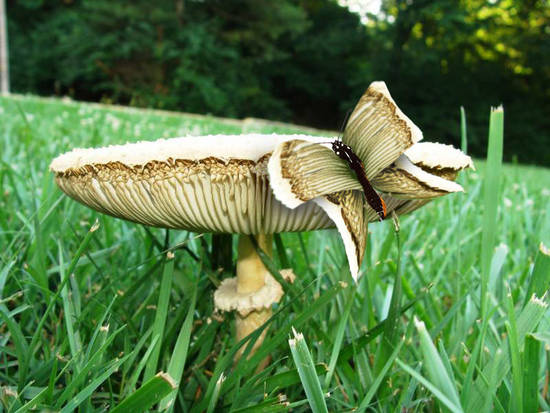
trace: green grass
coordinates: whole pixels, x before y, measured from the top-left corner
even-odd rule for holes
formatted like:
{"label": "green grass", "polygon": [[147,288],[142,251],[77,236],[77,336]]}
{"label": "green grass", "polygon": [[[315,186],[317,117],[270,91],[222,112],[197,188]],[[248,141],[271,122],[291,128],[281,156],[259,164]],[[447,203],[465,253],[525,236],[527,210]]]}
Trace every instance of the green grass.
{"label": "green grass", "polygon": [[[242,343],[234,343],[231,316],[214,315],[212,297],[216,285],[225,275],[211,272],[211,234],[200,237],[186,232],[151,229],[98,214],[64,196],[56,187],[47,166],[54,156],[69,149],[192,134],[260,132],[300,132],[299,127],[255,121],[240,122],[206,117],[92,105],[38,98],[13,96],[0,101],[0,411],[13,412],[44,410],[88,412],[130,407],[135,411],[162,407],[184,412],[221,411],[260,412],[324,410],[394,412],[406,411],[527,412],[550,409],[548,390],[550,316],[543,295],[550,284],[550,258],[538,249],[541,242],[550,246],[550,169],[499,163],[499,120],[495,118],[489,164],[478,160],[477,170],[459,177],[467,192],[438,199],[400,221],[399,242],[391,222],[371,225],[363,276],[355,287],[349,277],[343,247],[335,230],[299,234],[291,233],[276,237],[275,258],[264,257],[271,268],[280,269],[290,264],[299,278],[274,310],[266,340],[256,354],[234,366],[233,356]],[[255,367],[269,354],[272,363],[260,373]],[[293,327],[305,337],[289,347]],[[174,258],[167,257],[166,250],[177,245],[186,247],[173,250]],[[181,385],[173,391],[172,380]]]}

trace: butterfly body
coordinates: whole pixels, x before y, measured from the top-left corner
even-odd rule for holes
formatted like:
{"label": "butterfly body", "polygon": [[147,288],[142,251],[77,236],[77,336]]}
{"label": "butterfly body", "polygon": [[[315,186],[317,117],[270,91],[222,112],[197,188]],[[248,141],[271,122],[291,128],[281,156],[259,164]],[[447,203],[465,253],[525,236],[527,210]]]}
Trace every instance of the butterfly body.
{"label": "butterfly body", "polygon": [[374,189],[368,180],[365,173],[363,164],[359,157],[354,153],[351,147],[338,140],[332,141],[332,149],[335,154],[343,160],[347,162],[350,167],[355,173],[362,187],[368,203],[370,207],[374,209],[382,221],[386,216],[386,206],[384,201]]}

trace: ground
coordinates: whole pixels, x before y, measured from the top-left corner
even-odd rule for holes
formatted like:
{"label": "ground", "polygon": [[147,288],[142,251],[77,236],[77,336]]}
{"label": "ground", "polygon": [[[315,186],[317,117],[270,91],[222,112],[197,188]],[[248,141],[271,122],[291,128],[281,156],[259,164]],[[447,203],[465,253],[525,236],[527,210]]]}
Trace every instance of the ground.
{"label": "ground", "polygon": [[[539,252],[540,244],[550,245],[550,169],[518,165],[504,165],[498,173],[502,187],[490,189],[485,197],[483,183],[488,170],[482,160],[476,160],[477,171],[464,173],[459,179],[467,192],[444,197],[401,219],[399,250],[392,222],[371,225],[362,277],[356,286],[350,278],[341,241],[334,230],[280,236],[272,264],[279,269],[287,261],[299,278],[286,292],[285,300],[276,308],[267,338],[260,351],[233,369],[233,354],[236,350],[230,321],[213,313],[212,294],[223,275],[210,270],[212,236],[146,228],[95,213],[67,198],[56,188],[48,166],[54,156],[69,149],[193,134],[303,131],[296,126],[248,120],[244,122],[201,116],[105,106],[23,96],[0,97],[0,246],[0,400],[5,411],[26,411],[31,407],[86,411],[105,410],[126,399],[139,405],[138,395],[154,401],[155,390],[142,384],[158,370],[182,375],[175,406],[180,411],[309,411],[308,397],[325,394],[329,411],[365,411],[427,410],[476,411],[527,411],[534,406],[548,411],[548,352],[550,321],[546,302],[531,298],[531,293],[544,291],[550,283],[547,256]],[[289,345],[292,327],[302,334],[320,380],[318,385],[297,375],[297,360]],[[488,221],[484,213],[490,202],[498,205],[494,243],[483,242],[482,234]],[[398,267],[402,288],[401,309],[391,300]],[[267,354],[273,358],[269,367],[257,375],[254,368]],[[487,252],[491,258],[490,270],[483,279],[481,256]],[[166,262],[165,247],[184,246],[173,251],[176,259]],[[483,311],[480,298],[482,289],[488,293]],[[163,300],[170,304],[159,316]],[[396,323],[381,323],[389,315]]]}

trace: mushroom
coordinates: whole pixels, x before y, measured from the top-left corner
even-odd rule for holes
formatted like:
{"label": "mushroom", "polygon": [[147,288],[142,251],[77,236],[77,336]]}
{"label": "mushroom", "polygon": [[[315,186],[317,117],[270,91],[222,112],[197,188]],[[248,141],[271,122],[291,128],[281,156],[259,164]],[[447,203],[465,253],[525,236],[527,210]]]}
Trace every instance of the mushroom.
{"label": "mushroom", "polygon": [[[290,231],[305,231],[334,227],[332,221],[315,203],[309,202],[295,209],[289,209],[275,199],[269,185],[267,163],[274,148],[286,140],[298,139],[310,142],[321,142],[327,139],[302,135],[271,135],[249,134],[234,136],[218,135],[179,138],[126,144],[94,149],[75,149],[54,159],[49,167],[55,174],[56,184],[70,197],[100,212],[116,217],[150,226],[185,230],[203,233],[239,233],[236,277],[223,280],[214,295],[215,307],[221,311],[236,311],[236,328],[237,340],[243,338],[260,326],[270,317],[272,304],[278,302],[283,294],[283,289],[264,266],[249,237],[253,235],[262,249],[271,254],[272,234]],[[255,342],[256,347],[263,341],[263,336]]]}
{"label": "mushroom", "polygon": [[[264,266],[249,237],[253,235],[262,249],[270,255],[273,233],[321,229],[336,226],[343,240],[352,277],[357,280],[366,244],[368,222],[377,221],[380,216],[366,202],[362,185],[347,163],[331,149],[332,139],[300,135],[270,135],[248,134],[234,136],[218,135],[179,138],[112,146],[95,149],[76,149],[54,159],[50,166],[59,187],[72,198],[102,213],[151,226],[205,232],[239,234],[236,278],[224,279],[214,295],[215,308],[222,311],[236,311],[237,341],[245,337],[270,317],[272,304],[278,302],[283,294],[282,288]],[[344,139],[361,159],[365,175],[384,202],[387,212],[407,213],[444,194],[461,191],[463,187],[453,182],[459,170],[473,166],[470,158],[447,145],[416,143],[423,138],[420,129],[399,110],[383,82],[374,82],[367,90],[353,112],[344,132]],[[261,345],[262,335],[254,345]]]}

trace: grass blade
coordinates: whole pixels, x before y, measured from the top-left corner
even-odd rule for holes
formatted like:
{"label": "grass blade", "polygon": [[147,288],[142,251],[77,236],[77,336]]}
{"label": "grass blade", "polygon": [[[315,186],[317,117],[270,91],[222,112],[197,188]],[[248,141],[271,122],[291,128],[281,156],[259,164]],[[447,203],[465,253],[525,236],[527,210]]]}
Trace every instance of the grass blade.
{"label": "grass blade", "polygon": [[489,373],[489,380],[487,388],[484,399],[484,403],[481,411],[484,412],[495,411],[491,407],[495,398],[495,394],[500,383],[503,378],[499,376],[499,366],[503,357],[503,352],[501,349],[497,349],[493,357],[494,363],[491,363],[491,367]]}
{"label": "grass blade", "polygon": [[332,351],[327,373],[325,377],[324,385],[324,389],[327,390],[330,384],[338,359],[344,336],[344,334],[349,315],[354,302],[356,288],[355,286],[350,289],[348,295],[346,299],[346,303],[343,314],[341,316],[338,325]]}
{"label": "grass blade", "polygon": [[[61,289],[61,296],[63,304],[65,326],[67,331],[67,337],[72,358],[76,359],[80,354],[82,350],[82,346],[79,332],[74,329],[74,322],[78,320],[74,307],[72,299],[71,300],[72,294],[69,294],[70,283],[66,283]],[[58,245],[60,268],[63,268],[63,260],[61,240],[58,240]],[[65,275],[62,269],[59,274],[61,283],[65,279]],[[73,274],[68,274],[69,281]],[[80,365],[77,361],[76,366]]]}
{"label": "grass blade", "polygon": [[323,391],[322,391],[319,379],[316,372],[312,357],[302,334],[293,330],[294,338],[289,339],[289,344],[293,359],[296,366],[309,403],[311,408],[314,413],[323,412],[328,412]]}
{"label": "grass blade", "polygon": [[85,383],[88,375],[93,368],[97,366],[97,360],[102,357],[105,350],[125,327],[123,325],[113,333],[107,340],[90,358],[87,363],[82,366],[75,375],[70,383],[66,386],[61,394],[57,398],[57,407],[60,407],[65,401],[69,399],[80,384]]}
{"label": "grass blade", "polygon": [[454,413],[464,413],[461,407],[456,405],[444,394],[433,384],[425,378],[412,368],[404,363],[397,359],[396,361],[399,366],[415,379],[419,382],[435,396],[448,408]]}
{"label": "grass blade", "polygon": [[[152,338],[150,347],[146,351],[132,374],[129,379],[126,388],[133,390],[135,387],[141,373],[145,367],[147,362],[150,358],[151,353],[154,351],[157,342],[159,338],[158,334]],[[136,350],[140,350],[139,346],[136,346]],[[137,351],[133,353],[137,356]]]}
{"label": "grass blade", "polygon": [[192,296],[187,315],[177,339],[168,367],[167,372],[174,380],[177,386],[169,395],[162,400],[159,406],[159,410],[169,409],[171,411],[173,408],[173,404],[177,395],[177,388],[179,387],[181,378],[183,374],[188,351],[192,328],[193,316],[194,316],[197,293],[195,289]]}
{"label": "grass blade", "polygon": [[[467,411],[481,411],[489,391],[489,385],[484,377],[492,377],[492,372],[496,371],[496,376],[500,383],[505,378],[511,366],[509,354],[509,345],[506,339],[500,345],[499,349],[502,353],[502,357],[497,360],[496,358],[491,359],[483,369],[481,376],[476,379],[471,387],[467,407]],[[521,313],[517,319],[517,333],[518,341],[522,342],[527,334],[534,332],[545,313],[548,307],[547,303],[533,296]]]}
{"label": "grass blade", "polygon": [[139,413],[147,410],[162,399],[164,397],[177,388],[175,382],[170,375],[162,372],[160,372],[149,380],[138,389],[110,411],[113,413],[132,412]]}
{"label": "grass blade", "polygon": [[395,348],[393,352],[388,359],[380,372],[373,382],[364,398],[362,400],[356,412],[364,412],[368,407],[372,399],[376,393],[379,387],[399,353],[404,342],[403,339]]}
{"label": "grass blade", "polygon": [[521,398],[523,393],[522,372],[523,374],[521,361],[520,346],[517,335],[517,325],[513,300],[510,291],[507,295],[507,301],[508,319],[505,323],[505,327],[508,335],[512,374],[511,406],[510,410],[518,413],[522,413],[522,409]]}
{"label": "grass blade", "polygon": [[153,338],[158,337],[158,341],[154,344],[152,353],[147,362],[144,374],[144,381],[146,381],[153,377],[157,368],[163,336],[167,318],[170,293],[173,278],[174,260],[174,254],[170,252],[167,253],[161,281],[158,303],[156,310],[153,326],[152,336]]}
{"label": "grass blade", "polygon": [[420,337],[420,348],[422,352],[424,360],[424,366],[432,383],[456,406],[460,406],[461,404],[454,382],[448,374],[447,370],[429,334],[426,329],[424,322],[415,319],[415,325]]}
{"label": "grass blade", "polygon": [[[297,369],[291,369],[293,370],[286,371],[267,377],[265,381],[258,383],[262,385],[262,389],[265,389],[265,392],[269,393],[275,390],[280,390],[300,383],[300,377]],[[327,370],[326,364],[315,364],[316,375],[321,375],[325,374]]]}
{"label": "grass blade", "polygon": [[401,246],[399,232],[399,223],[396,215],[394,214],[395,237],[397,246],[397,263],[390,305],[384,328],[384,332],[380,344],[378,348],[374,365],[374,374],[378,377],[399,340],[398,330],[399,324],[399,318],[401,311],[402,291],[401,268]]}
{"label": "grass blade", "polygon": [[60,412],[63,413],[69,413],[74,411],[83,402],[90,397],[95,390],[106,380],[115,372],[116,372],[121,364],[125,361],[128,356],[126,356],[121,359],[116,360],[101,374],[75,396],[71,400]]}
{"label": "grass blade", "polygon": [[531,276],[528,286],[526,297],[526,301],[534,294],[539,297],[542,297],[548,289],[550,285],[550,250],[542,243],[540,243]]}
{"label": "grass blade", "polygon": [[[292,324],[296,327],[300,327],[307,321],[322,310],[322,308],[335,299],[336,295],[346,288],[350,288],[344,283],[339,283],[327,290],[318,298],[314,301],[300,314],[294,319]],[[280,329],[277,335],[271,338],[270,342],[264,342],[261,347],[257,349],[256,353],[251,356],[247,363],[253,368],[280,344],[285,339],[284,335],[289,334],[291,330],[291,325],[287,325]],[[272,318],[276,317],[279,313],[276,313]]]}
{"label": "grass blade", "polygon": [[489,132],[489,138],[486,169],[484,179],[484,209],[481,254],[482,261],[481,272],[481,316],[485,317],[487,313],[487,297],[490,268],[494,247],[497,230],[497,208],[500,201],[500,188],[502,172],[503,136],[504,114],[502,106],[491,110]]}
{"label": "grass blade", "polygon": [[541,358],[540,355],[540,342],[532,335],[528,334],[525,338],[523,356],[523,364],[524,368],[523,375],[523,412],[534,412],[538,411],[539,407],[538,399],[539,391],[538,381],[539,377],[539,370]]}
{"label": "grass blade", "polygon": [[211,413],[215,411],[216,405],[220,395],[221,389],[225,380],[225,377],[223,373],[222,373],[219,378],[216,382],[213,393],[209,401],[207,412],[207,413]]}

